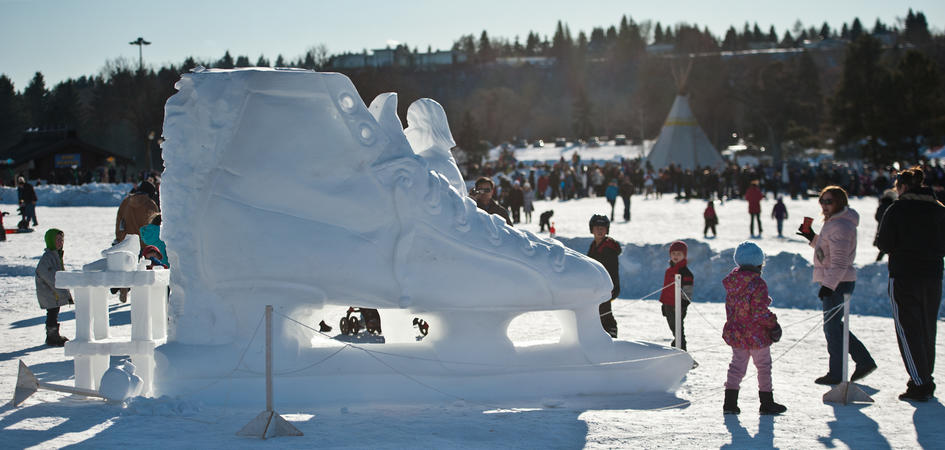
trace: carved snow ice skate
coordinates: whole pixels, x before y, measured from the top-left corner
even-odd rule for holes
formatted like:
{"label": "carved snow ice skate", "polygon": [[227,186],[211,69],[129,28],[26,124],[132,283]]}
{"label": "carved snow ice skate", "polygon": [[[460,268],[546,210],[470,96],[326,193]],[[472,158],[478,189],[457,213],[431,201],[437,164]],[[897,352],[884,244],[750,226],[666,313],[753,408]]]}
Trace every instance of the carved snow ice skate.
{"label": "carved snow ice skate", "polygon": [[[289,313],[326,304],[381,308],[408,308],[436,325],[436,333],[404,352],[418,352],[426,357],[468,361],[479,366],[436,364],[424,370],[501,375],[507,371],[523,372],[548,362],[547,354],[517,351],[505,333],[512,319],[527,311],[556,310],[564,330],[560,342],[551,352],[566,352],[551,360],[580,364],[628,359],[627,349],[616,347],[599,325],[598,304],[610,298],[612,282],[602,265],[556,242],[507,226],[501,218],[482,212],[466,195],[462,177],[447,151],[452,141],[441,105],[422,99],[409,107],[407,136],[396,113],[396,94],[381,94],[367,109],[348,78],[339,74],[291,70],[254,69],[250,70],[201,70],[183,76],[166,107],[163,152],[166,167],[161,188],[163,215],[162,238],[166,241],[171,261],[171,342],[166,348],[165,377],[186,377],[174,365],[197,357],[194,349],[181,349],[180,344],[235,344],[248,340],[266,303]],[[678,382],[692,362],[686,354],[673,355],[662,364],[678,372],[635,387],[666,389]],[[291,346],[287,363],[318,358],[318,349],[307,348],[301,335],[296,346]],[[158,390],[173,394],[176,382],[157,380]],[[665,352],[655,347],[633,347],[648,355]]]}

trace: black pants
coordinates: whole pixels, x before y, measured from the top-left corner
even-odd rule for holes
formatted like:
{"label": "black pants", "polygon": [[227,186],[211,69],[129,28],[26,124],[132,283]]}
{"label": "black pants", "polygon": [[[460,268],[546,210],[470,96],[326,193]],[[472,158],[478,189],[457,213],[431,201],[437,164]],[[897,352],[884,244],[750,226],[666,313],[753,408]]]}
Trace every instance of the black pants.
{"label": "black pants", "polygon": [[[675,326],[675,305],[670,305],[662,304],[662,313],[665,318],[674,337],[676,333]],[[684,320],[685,319],[689,303],[688,301],[684,301],[681,306],[680,335],[682,341],[680,347],[683,351],[687,350],[687,343],[685,335]],[[675,347],[676,344],[675,337],[671,345]]]}
{"label": "black pants", "polygon": [[612,311],[611,301],[607,301],[599,304],[599,310],[601,322],[604,330],[608,332],[611,336],[615,338],[617,334],[617,323]]}
{"label": "black pants", "polygon": [[58,316],[60,311],[60,307],[53,308],[47,308],[47,314],[45,323],[47,327],[54,327],[58,325]]}
{"label": "black pants", "polygon": [[623,218],[626,221],[630,221],[631,216],[630,209],[630,204],[631,200],[629,195],[625,195],[627,196],[621,196],[622,198],[624,207]]}
{"label": "black pants", "polygon": [[889,278],[889,292],[899,348],[907,372],[913,385],[921,386],[932,382],[935,358],[936,330],[936,320],[941,302],[942,288],[942,280],[938,278]]}
{"label": "black pants", "polygon": [[751,222],[750,225],[750,229],[751,235],[755,235],[754,230],[755,221],[757,220],[758,226],[758,233],[760,234],[763,232],[760,217],[760,213],[758,214],[750,214],[750,218]]}
{"label": "black pants", "polygon": [[711,230],[713,234],[713,236],[717,236],[716,229],[716,225],[714,221],[706,220],[705,223],[704,232],[704,236],[707,236],[708,231]]}

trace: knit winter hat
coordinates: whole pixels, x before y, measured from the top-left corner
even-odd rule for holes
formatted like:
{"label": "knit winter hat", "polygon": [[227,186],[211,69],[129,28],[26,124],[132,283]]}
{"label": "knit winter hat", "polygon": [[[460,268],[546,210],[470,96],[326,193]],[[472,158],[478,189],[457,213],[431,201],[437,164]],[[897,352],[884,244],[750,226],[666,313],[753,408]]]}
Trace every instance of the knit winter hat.
{"label": "knit winter hat", "polygon": [[684,256],[687,256],[688,248],[686,243],[682,241],[674,241],[670,246],[669,251],[670,253],[676,251],[682,252]]}
{"label": "knit winter hat", "polygon": [[142,250],[142,255],[146,255],[149,252],[153,252],[157,254],[157,258],[159,259],[163,259],[163,257],[162,253],[156,246],[150,245],[146,245]]}
{"label": "knit winter hat", "polygon": [[734,254],[734,260],[737,265],[742,266],[762,266],[765,260],[765,256],[761,248],[754,243],[746,241],[738,245]]}

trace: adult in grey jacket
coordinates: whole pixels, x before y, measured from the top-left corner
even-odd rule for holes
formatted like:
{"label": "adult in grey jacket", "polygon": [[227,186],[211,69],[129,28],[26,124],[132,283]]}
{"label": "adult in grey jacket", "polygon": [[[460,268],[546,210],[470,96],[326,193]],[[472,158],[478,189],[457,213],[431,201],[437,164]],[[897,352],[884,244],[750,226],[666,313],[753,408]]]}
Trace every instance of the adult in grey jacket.
{"label": "adult in grey jacket", "polygon": [[46,245],[46,249],[37,266],[35,280],[37,297],[40,307],[47,310],[46,325],[46,336],[45,343],[50,346],[62,347],[68,339],[59,334],[58,314],[62,305],[74,304],[70,291],[66,289],[59,289],[55,287],[55,273],[64,270],[63,256],[64,234],[60,229],[49,229],[44,236]]}

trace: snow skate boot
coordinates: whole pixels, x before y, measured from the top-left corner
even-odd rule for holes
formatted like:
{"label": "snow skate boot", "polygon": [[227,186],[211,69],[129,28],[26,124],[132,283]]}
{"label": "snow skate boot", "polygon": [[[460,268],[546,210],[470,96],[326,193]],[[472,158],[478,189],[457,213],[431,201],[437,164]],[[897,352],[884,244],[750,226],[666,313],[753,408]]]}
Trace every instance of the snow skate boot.
{"label": "snow skate boot", "polygon": [[[509,350],[513,349],[505,331],[513,318],[527,311],[564,310],[562,343],[611,342],[600,327],[596,305],[610,298],[612,283],[605,269],[598,263],[557,243],[505,225],[502,219],[479,210],[474,201],[457,192],[457,174],[427,160],[444,152],[430,148],[449,145],[443,110],[426,101],[408,111],[411,134],[409,142],[396,113],[396,94],[382,94],[367,109],[349,79],[342,74],[270,69],[198,70],[182,76],[166,106],[163,151],[165,162],[161,196],[164,209],[162,235],[169,248],[173,268],[170,300],[171,340],[194,344],[231,343],[252,333],[264,304],[272,304],[290,313],[296,308],[356,304],[368,308],[408,308],[436,320],[439,337],[495,343]],[[425,149],[414,149],[410,143],[432,143]],[[298,341],[308,340],[298,331]]]}

